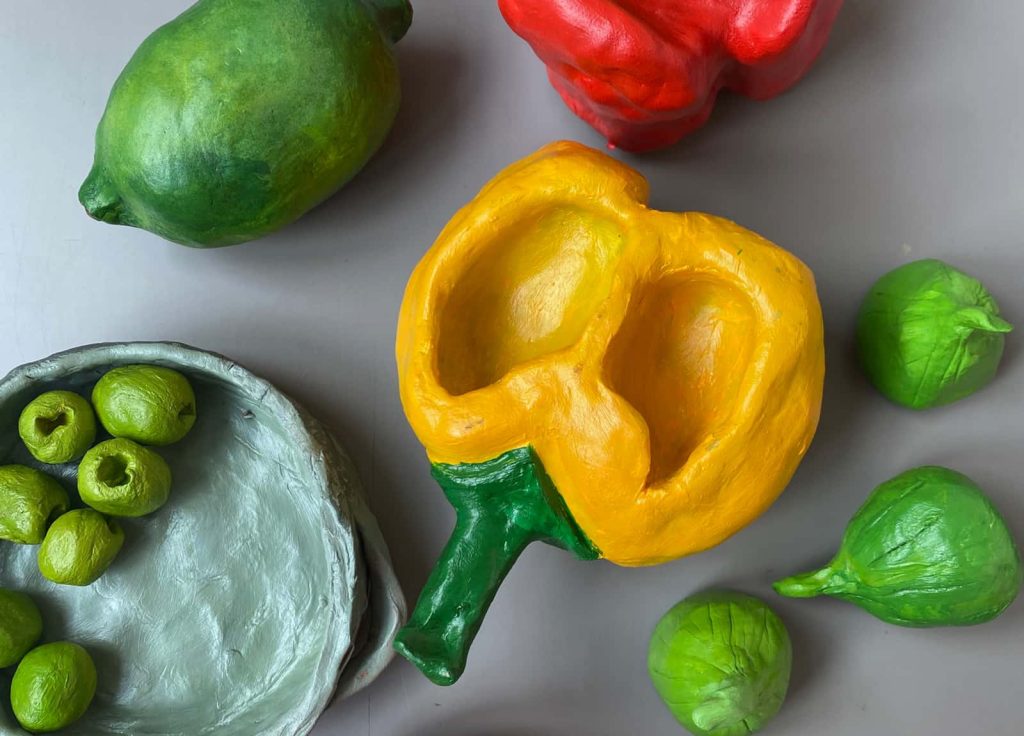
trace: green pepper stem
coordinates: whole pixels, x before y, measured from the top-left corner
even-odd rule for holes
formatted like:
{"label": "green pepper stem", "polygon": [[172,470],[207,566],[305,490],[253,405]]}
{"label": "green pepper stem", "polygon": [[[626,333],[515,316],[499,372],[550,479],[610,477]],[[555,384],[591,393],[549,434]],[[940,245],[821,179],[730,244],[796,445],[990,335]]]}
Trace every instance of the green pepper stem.
{"label": "green pepper stem", "polygon": [[830,565],[816,571],[799,574],[778,581],[772,584],[775,591],[783,596],[795,598],[810,598],[825,594],[837,584],[837,576]]}
{"label": "green pepper stem", "polygon": [[394,647],[437,685],[450,685],[458,680],[465,668],[469,648],[501,583],[525,548],[534,541],[546,541],[570,551],[582,559],[594,559],[599,555],[575,524],[531,448],[519,448],[481,464],[435,465],[432,472],[457,512],[457,521],[452,535],[423,590],[409,622],[398,634]]}

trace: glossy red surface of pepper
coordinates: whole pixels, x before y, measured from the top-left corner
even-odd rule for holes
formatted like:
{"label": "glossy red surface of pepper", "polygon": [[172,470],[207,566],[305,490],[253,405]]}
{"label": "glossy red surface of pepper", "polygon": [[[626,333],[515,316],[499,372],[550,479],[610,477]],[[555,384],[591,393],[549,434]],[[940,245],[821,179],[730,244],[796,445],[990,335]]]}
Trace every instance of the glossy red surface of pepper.
{"label": "glossy red surface of pepper", "polygon": [[768,99],[785,91],[806,73],[823,48],[843,0],[498,0],[501,12],[513,30],[527,41],[548,67],[549,78],[571,109],[609,139],[609,145],[633,151],[645,151],[669,146],[708,122],[719,89],[725,88],[754,99]]}

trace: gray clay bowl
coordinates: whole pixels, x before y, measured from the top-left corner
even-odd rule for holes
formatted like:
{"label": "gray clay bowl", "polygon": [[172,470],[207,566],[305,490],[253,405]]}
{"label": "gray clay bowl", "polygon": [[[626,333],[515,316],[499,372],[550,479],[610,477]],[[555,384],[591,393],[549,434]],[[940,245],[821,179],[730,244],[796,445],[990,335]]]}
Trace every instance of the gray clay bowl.
{"label": "gray clay bowl", "polygon": [[[88,397],[97,378],[114,366],[137,363],[166,365],[187,374],[197,393],[198,422],[179,444],[159,449],[173,470],[174,482],[169,504],[149,517],[122,520],[127,542],[111,569],[91,587],[77,588],[52,585],[37,572],[36,547],[0,542],[0,587],[24,591],[34,598],[45,616],[44,641],[72,640],[89,649],[97,664],[100,680],[94,705],[81,721],[63,732],[72,736],[140,735],[155,736],[294,736],[306,734],[335,696],[348,696],[373,680],[391,659],[391,641],[406,612],[381,534],[366,505],[351,461],[318,422],[270,384],[223,357],[178,344],[136,343],[87,346],[16,369],[0,382],[0,464],[32,464],[64,480],[76,507],[81,505],[74,490],[75,466],[42,466],[32,460],[16,434],[20,410],[37,395],[51,389],[71,389]],[[0,673],[0,735],[21,734],[7,701],[11,670]]]}

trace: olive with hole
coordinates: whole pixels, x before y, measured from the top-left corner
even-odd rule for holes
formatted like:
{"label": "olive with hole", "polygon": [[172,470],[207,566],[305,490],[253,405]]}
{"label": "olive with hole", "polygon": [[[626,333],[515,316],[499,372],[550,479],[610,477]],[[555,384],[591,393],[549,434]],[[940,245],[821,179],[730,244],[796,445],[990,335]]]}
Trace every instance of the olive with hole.
{"label": "olive with hole", "polygon": [[137,517],[147,515],[162,507],[168,499],[171,486],[171,471],[165,460],[156,452],[127,439],[113,439],[101,443],[87,452],[79,467],[78,478],[78,491],[83,501],[95,510],[112,516],[127,517]]}
{"label": "olive with hole", "polygon": [[43,576],[55,583],[76,586],[87,586],[98,580],[114,561],[123,546],[125,534],[117,522],[92,509],[79,509],[64,514],[52,524],[39,550],[38,567]]}
{"label": "olive with hole", "polygon": [[51,520],[68,510],[69,504],[68,494],[57,481],[39,470],[20,465],[0,466],[0,539],[25,544],[41,544]]}
{"label": "olive with hole", "polygon": [[18,426],[19,434],[26,447],[35,459],[46,464],[62,464],[81,458],[96,439],[96,424],[94,412],[88,401],[77,393],[66,391],[50,391],[39,396],[27,405],[20,415]]}
{"label": "olive with hole", "polygon": [[103,427],[114,437],[128,439],[147,445],[164,446],[180,441],[190,431],[196,420],[196,399],[191,383],[179,372],[162,366],[146,365],[127,365],[110,370],[98,381],[92,392],[92,401]]}

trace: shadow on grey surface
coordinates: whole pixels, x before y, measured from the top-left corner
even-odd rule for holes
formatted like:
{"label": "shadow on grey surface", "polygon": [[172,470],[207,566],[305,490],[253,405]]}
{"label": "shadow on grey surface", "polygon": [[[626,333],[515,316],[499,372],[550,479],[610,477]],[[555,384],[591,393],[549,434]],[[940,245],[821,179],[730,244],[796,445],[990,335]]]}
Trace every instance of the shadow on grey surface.
{"label": "shadow on grey surface", "polygon": [[672,146],[662,150],[644,154],[625,154],[628,162],[635,166],[645,159],[656,161],[678,161],[690,159],[706,146],[710,152],[716,143],[716,131],[723,133],[739,130],[743,117],[772,114],[768,108],[785,104],[786,97],[799,95],[802,88],[810,87],[806,94],[814,94],[814,86],[829,84],[830,69],[856,64],[856,54],[866,38],[873,35],[886,24],[882,14],[895,11],[894,4],[886,0],[859,0],[855,2],[847,2],[840,13],[824,51],[803,79],[776,98],[760,101],[751,100],[724,89],[719,95],[710,119],[705,126]]}
{"label": "shadow on grey surface", "polygon": [[402,42],[397,48],[402,83],[402,103],[393,127],[384,144],[362,172],[343,189],[291,227],[299,234],[303,228],[323,225],[322,220],[345,222],[350,218],[377,216],[371,205],[375,197],[401,197],[404,191],[419,191],[432,173],[434,156],[457,140],[464,105],[461,99],[471,71],[459,48],[424,45],[413,37]]}
{"label": "shadow on grey surface", "polygon": [[[805,614],[794,615],[793,611],[797,606],[786,606],[786,611],[780,611],[789,632],[793,650],[793,660],[791,676],[787,699],[810,698],[813,684],[824,680],[823,672],[827,670],[837,650],[833,645],[834,635],[830,636],[826,626],[827,611],[809,611]],[[775,600],[768,599],[768,604],[778,611],[778,595]]]}
{"label": "shadow on grey surface", "polygon": [[[439,715],[435,718],[426,718],[413,730],[399,733],[394,736],[561,736],[567,733],[584,733],[588,736],[621,736],[633,731],[629,724],[623,723],[608,712],[602,722],[607,724],[606,728],[595,730],[592,724],[600,719],[592,714],[595,708],[593,701],[588,703],[581,696],[570,693],[547,691],[509,701],[492,703],[455,714]],[[516,724],[525,720],[542,720],[552,723],[550,727]],[[587,722],[581,720],[582,713],[593,715]]]}

